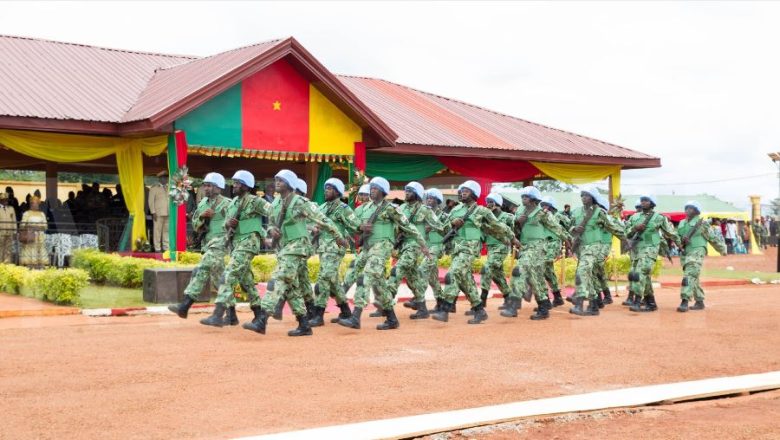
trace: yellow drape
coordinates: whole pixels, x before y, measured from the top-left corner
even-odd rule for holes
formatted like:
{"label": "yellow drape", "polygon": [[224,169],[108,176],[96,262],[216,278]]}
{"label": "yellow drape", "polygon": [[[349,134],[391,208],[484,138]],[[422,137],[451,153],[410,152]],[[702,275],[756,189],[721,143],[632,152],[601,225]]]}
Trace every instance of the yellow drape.
{"label": "yellow drape", "polygon": [[127,138],[79,135],[0,129],[0,144],[19,153],[48,161],[65,163],[94,160],[114,154],[116,158],[120,182],[128,212],[133,216],[132,247],[139,238],[145,238],[146,225],[145,227],[143,172],[142,154],[153,156],[162,154],[167,146],[167,135],[144,138]]}

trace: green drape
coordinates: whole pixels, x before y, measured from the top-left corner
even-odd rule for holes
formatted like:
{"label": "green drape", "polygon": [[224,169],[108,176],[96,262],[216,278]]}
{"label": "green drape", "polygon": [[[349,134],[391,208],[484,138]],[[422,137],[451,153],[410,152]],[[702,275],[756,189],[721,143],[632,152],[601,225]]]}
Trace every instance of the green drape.
{"label": "green drape", "polygon": [[332,169],[328,163],[323,162],[319,164],[318,173],[318,177],[315,188],[313,194],[312,200],[316,203],[320,204],[325,201],[324,192],[324,185],[326,180],[333,176]]}
{"label": "green drape", "polygon": [[380,176],[392,181],[404,181],[404,182],[423,179],[432,176],[446,167],[434,157],[427,156],[373,153],[367,152],[366,174],[369,176]]}

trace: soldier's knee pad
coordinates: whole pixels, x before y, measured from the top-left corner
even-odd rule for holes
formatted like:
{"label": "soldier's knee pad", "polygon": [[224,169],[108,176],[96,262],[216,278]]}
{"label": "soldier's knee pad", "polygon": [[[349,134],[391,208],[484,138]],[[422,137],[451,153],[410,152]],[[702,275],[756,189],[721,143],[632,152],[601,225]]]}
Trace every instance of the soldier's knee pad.
{"label": "soldier's knee pad", "polygon": [[390,275],[391,277],[395,277],[397,274],[397,268],[398,267],[394,266],[391,268]]}
{"label": "soldier's knee pad", "polygon": [[519,267],[514,267],[511,274],[512,274],[513,277],[519,277],[520,275],[520,271]]}
{"label": "soldier's knee pad", "polygon": [[575,277],[575,285],[579,286],[580,284],[581,286],[582,282],[580,275],[576,274]]}
{"label": "soldier's knee pad", "polygon": [[354,268],[355,266],[355,264],[356,260],[354,259],[350,262],[349,267],[350,268]]}
{"label": "soldier's knee pad", "polygon": [[444,279],[446,285],[452,284],[452,276],[450,272],[447,272]]}
{"label": "soldier's knee pad", "polygon": [[267,282],[266,290],[269,291],[273,291],[275,286],[275,281],[276,280],[272,279]]}
{"label": "soldier's knee pad", "polygon": [[681,283],[682,286],[688,286],[689,284],[688,277],[683,277]]}
{"label": "soldier's knee pad", "polygon": [[638,272],[632,271],[628,273],[628,280],[631,281],[636,282],[640,281],[640,276]]}
{"label": "soldier's knee pad", "polygon": [[320,288],[318,283],[315,283],[314,286],[314,294],[317,296],[321,295],[320,294]]}
{"label": "soldier's knee pad", "polygon": [[364,275],[360,275],[357,279],[356,282],[357,286],[362,287],[364,286]]}

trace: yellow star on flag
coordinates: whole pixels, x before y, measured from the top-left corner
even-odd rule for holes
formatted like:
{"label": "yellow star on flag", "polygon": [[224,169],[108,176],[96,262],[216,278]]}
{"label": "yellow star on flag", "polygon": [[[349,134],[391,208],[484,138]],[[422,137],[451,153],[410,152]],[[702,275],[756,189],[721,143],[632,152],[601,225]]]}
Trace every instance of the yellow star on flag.
{"label": "yellow star on flag", "polygon": [[273,102],[273,110],[276,111],[280,111],[281,109],[281,102],[277,100],[278,101]]}

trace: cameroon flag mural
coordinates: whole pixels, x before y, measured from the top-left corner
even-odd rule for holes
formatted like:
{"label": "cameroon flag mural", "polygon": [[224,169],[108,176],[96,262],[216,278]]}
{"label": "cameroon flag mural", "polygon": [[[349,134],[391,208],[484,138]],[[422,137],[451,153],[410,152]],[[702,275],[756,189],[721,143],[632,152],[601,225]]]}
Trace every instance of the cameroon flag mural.
{"label": "cameroon flag mural", "polygon": [[354,155],[356,142],[362,142],[362,129],[348,117],[284,60],[280,60],[222,93],[176,121],[176,129],[185,131],[190,147],[213,147],[236,149],[343,155]]}

